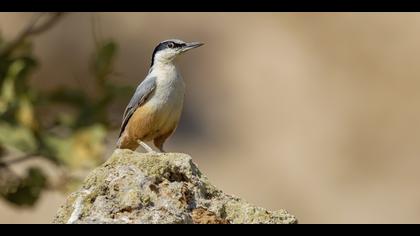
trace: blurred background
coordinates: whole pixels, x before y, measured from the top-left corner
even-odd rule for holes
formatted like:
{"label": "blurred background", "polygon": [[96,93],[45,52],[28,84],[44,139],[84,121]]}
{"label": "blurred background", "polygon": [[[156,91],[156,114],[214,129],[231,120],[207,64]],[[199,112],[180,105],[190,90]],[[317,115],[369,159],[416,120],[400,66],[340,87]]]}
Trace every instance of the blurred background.
{"label": "blurred background", "polygon": [[270,209],[284,208],[296,215],[301,223],[420,223],[420,92],[420,70],[418,65],[420,56],[420,14],[412,13],[72,13],[62,14],[0,13],[0,223],[49,223],[69,192],[76,189],[87,173],[108,158],[114,147],[124,109],[137,85],[147,74],[153,49],[162,40],[171,38],[206,42],[205,46],[182,56],[178,63],[187,85],[185,106],[180,125],[166,145],[167,151],[188,153],[214,184],[228,193],[239,196],[254,204]]}

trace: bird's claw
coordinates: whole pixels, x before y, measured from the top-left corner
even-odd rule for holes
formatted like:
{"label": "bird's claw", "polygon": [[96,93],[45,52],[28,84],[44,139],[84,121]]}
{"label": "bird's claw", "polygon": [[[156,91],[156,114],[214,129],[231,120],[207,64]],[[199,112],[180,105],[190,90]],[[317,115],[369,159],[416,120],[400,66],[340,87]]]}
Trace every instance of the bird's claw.
{"label": "bird's claw", "polygon": [[148,152],[146,153],[156,154],[159,152],[154,151],[151,147],[142,141],[140,140],[138,140],[138,143]]}

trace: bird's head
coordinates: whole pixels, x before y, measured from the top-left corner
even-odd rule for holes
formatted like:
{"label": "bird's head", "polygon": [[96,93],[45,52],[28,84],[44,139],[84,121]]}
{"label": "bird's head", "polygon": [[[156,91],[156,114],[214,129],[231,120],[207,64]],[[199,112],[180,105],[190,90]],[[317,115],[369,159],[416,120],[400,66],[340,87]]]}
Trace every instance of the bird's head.
{"label": "bird's head", "polygon": [[181,54],[192,49],[202,46],[205,43],[197,42],[192,42],[188,43],[178,39],[169,39],[171,40],[166,40],[159,43],[154,50],[152,57],[152,67],[155,62],[169,63],[173,61],[176,57],[176,56]]}

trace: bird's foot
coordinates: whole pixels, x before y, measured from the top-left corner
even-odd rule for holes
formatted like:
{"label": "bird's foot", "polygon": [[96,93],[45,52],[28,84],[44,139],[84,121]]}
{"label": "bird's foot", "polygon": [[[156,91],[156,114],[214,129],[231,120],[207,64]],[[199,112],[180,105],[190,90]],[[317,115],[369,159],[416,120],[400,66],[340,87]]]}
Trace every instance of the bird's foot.
{"label": "bird's foot", "polygon": [[152,154],[156,154],[157,152],[155,151],[148,145],[144,142],[140,140],[138,140],[138,142],[147,152]]}

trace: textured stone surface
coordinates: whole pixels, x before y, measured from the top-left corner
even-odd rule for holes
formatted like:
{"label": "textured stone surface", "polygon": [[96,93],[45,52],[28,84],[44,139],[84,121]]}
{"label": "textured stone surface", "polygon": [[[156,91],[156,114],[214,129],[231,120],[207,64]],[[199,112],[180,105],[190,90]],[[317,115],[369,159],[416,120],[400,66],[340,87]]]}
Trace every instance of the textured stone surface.
{"label": "textured stone surface", "polygon": [[156,154],[139,153],[126,150],[116,150],[110,159],[91,173],[86,179],[81,189],[70,195],[55,217],[54,223],[174,223],[215,223],[219,224],[240,223],[297,223],[296,218],[284,210],[270,211],[254,206],[239,198],[224,193],[211,184],[192,161],[191,157],[185,154],[174,153]]}

